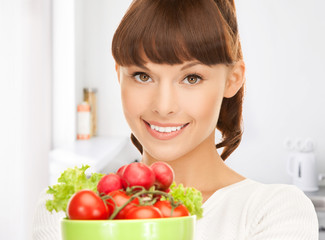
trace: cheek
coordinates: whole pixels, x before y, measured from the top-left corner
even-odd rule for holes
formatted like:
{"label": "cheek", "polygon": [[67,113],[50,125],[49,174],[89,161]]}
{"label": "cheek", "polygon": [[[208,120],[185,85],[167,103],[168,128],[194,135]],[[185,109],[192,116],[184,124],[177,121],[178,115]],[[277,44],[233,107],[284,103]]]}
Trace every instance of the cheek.
{"label": "cheek", "polygon": [[130,86],[126,84],[121,84],[121,93],[122,103],[124,114],[126,118],[126,119],[130,125],[134,122],[135,118],[140,116],[147,108],[148,103],[150,103],[150,96],[146,93],[140,90],[135,87]]}
{"label": "cheek", "polygon": [[218,118],[223,97],[222,93],[221,92],[223,91],[214,91],[208,90],[203,92],[205,93],[203,94],[192,95],[190,102],[182,104],[186,106],[188,114],[192,116],[193,119],[199,123],[199,126],[202,126],[207,127],[213,129],[217,126],[216,125]]}

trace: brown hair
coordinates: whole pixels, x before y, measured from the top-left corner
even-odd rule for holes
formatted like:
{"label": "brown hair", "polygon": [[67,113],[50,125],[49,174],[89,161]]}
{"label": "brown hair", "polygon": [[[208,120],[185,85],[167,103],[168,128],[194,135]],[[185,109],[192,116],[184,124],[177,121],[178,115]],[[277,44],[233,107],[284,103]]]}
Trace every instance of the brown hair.
{"label": "brown hair", "polygon": [[[230,65],[237,61],[242,59],[242,54],[239,39],[234,0],[134,0],[123,18],[114,35],[112,43],[112,50],[113,56],[117,64],[124,66],[135,65],[142,66],[146,63],[145,58],[155,63],[178,64],[195,59],[207,65],[222,64]],[[231,98],[224,98],[222,104],[216,128],[222,133],[223,140],[215,146],[218,148],[224,147],[221,157],[225,160],[237,147],[241,141],[242,131],[242,106],[244,91],[244,86]],[[142,154],[142,147],[134,135],[131,133],[131,140]]]}

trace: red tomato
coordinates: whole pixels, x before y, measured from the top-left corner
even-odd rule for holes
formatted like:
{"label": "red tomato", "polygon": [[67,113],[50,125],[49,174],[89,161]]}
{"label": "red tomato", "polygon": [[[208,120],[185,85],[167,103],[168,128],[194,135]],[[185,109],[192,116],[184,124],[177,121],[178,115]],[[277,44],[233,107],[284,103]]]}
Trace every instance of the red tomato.
{"label": "red tomato", "polygon": [[127,212],[125,216],[125,219],[140,219],[157,218],[162,218],[163,216],[159,209],[153,206],[135,206]]}
{"label": "red tomato", "polygon": [[155,186],[156,186],[158,190],[163,190],[168,189],[174,180],[174,172],[173,170],[167,163],[163,162],[154,162],[150,167],[153,171],[155,175]]}
{"label": "red tomato", "polygon": [[[107,205],[111,213],[115,210],[115,202],[117,206],[118,207],[120,207],[128,201],[131,197],[132,196],[127,195],[124,191],[120,190],[116,190],[109,193],[108,195],[112,197],[113,199],[110,199],[110,198],[106,200]],[[125,214],[129,211],[128,210],[134,206],[139,204],[139,200],[140,199],[136,198],[133,200],[120,211],[114,219],[123,219],[125,218]]]}
{"label": "red tomato", "polygon": [[121,179],[123,187],[126,188],[127,184],[123,178],[123,175],[125,168],[129,165],[127,164],[122,166],[117,170],[116,174],[120,176],[122,180]]}
{"label": "red tomato", "polygon": [[121,178],[123,175],[123,173],[128,164],[122,166],[117,170],[116,174],[120,176]]}
{"label": "red tomato", "polygon": [[186,216],[190,216],[190,214],[188,210],[184,205],[180,204],[178,207],[174,208],[173,213],[172,212],[172,207],[170,202],[166,200],[162,200],[164,201],[158,201],[153,205],[156,207],[160,210],[164,218],[165,217],[177,217]]}
{"label": "red tomato", "polygon": [[134,162],[129,164],[125,167],[123,174],[123,178],[127,185],[128,186],[123,186],[125,187],[130,186],[128,187],[137,186],[142,186],[147,189],[148,189],[153,186],[153,185],[155,181],[155,177],[154,173],[151,168],[146,165],[143,163],[138,162]]}
{"label": "red tomato", "polygon": [[112,173],[102,177],[98,183],[97,188],[98,193],[101,195],[105,195],[115,190],[123,189],[122,180],[120,176],[114,173]]}
{"label": "red tomato", "polygon": [[67,210],[67,214],[69,219],[80,220],[99,220],[108,219],[110,213],[104,201],[94,192],[90,190],[80,190],[71,197],[68,203]]}

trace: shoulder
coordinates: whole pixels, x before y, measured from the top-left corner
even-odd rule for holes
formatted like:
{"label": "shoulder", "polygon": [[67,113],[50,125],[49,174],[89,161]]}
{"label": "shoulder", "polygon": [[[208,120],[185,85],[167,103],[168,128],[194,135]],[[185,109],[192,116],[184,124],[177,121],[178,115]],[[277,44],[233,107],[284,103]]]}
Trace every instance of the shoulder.
{"label": "shoulder", "polygon": [[47,210],[45,205],[47,200],[51,198],[51,196],[50,195],[46,193],[47,189],[44,189],[40,194],[38,202],[35,211],[33,219],[33,240],[55,240],[60,239],[60,223],[61,219],[65,217],[65,213],[63,212],[58,212],[60,213],[53,212],[51,213]]}
{"label": "shoulder", "polygon": [[247,224],[251,236],[259,235],[259,240],[271,236],[275,239],[318,239],[318,221],[314,206],[309,198],[299,189],[293,185],[281,184],[267,184],[257,183],[257,187],[251,199],[251,208],[249,212],[249,221]]}
{"label": "shoulder", "polygon": [[[197,235],[204,239],[239,239],[262,240],[268,239],[287,240],[318,240],[318,222],[316,213],[313,205],[307,196],[295,186],[283,184],[264,184],[247,178],[246,180],[221,189],[215,192],[204,204],[204,217],[197,222]],[[220,238],[212,238],[216,236]]]}
{"label": "shoulder", "polygon": [[313,205],[311,201],[305,194],[303,194],[305,193],[295,186],[287,184],[265,184],[253,181],[251,182],[254,182],[256,186],[254,190],[253,195],[256,200],[262,204],[269,204],[273,205],[277,203],[278,202],[294,204],[303,205],[310,208],[314,209]]}
{"label": "shoulder", "polygon": [[284,213],[288,213],[290,209],[294,210],[300,209],[308,212],[312,215],[315,215],[315,209],[311,201],[305,194],[305,193],[295,186],[287,184],[266,184],[258,183],[259,187],[255,190],[253,195],[254,197],[253,201],[255,200],[257,204],[264,208],[269,208],[275,210],[277,209],[280,210],[284,208],[288,209]]}

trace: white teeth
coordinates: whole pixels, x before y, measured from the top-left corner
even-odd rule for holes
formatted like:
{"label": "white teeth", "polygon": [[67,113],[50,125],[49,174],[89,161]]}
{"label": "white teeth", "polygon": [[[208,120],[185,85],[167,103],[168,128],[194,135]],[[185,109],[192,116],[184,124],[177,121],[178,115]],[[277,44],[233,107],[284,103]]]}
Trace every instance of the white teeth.
{"label": "white teeth", "polygon": [[156,130],[156,131],[164,133],[165,132],[169,133],[171,132],[178,131],[183,127],[186,125],[175,127],[159,127],[154,125],[150,125],[151,129]]}

